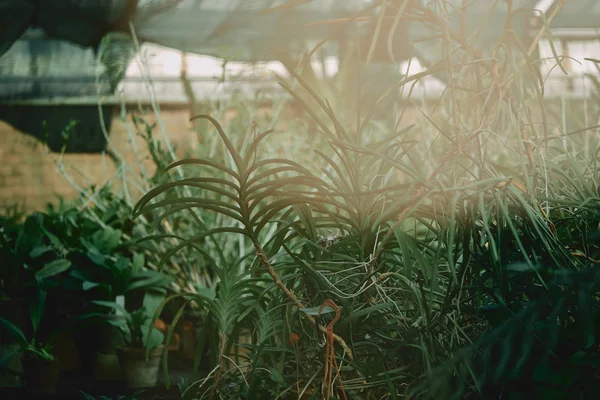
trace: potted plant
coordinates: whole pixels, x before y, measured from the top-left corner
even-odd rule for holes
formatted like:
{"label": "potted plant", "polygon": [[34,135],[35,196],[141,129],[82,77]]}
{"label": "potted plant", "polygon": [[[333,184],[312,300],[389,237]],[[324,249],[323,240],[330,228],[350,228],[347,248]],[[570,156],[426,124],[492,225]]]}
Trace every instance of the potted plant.
{"label": "potted plant", "polygon": [[60,371],[60,365],[58,361],[51,352],[52,347],[51,344],[57,334],[63,331],[63,329],[56,329],[43,341],[38,340],[37,336],[45,307],[46,293],[41,287],[38,287],[36,299],[31,303],[29,308],[32,333],[30,336],[9,320],[4,318],[0,317],[0,325],[17,341],[18,345],[14,350],[22,355],[22,362],[24,381],[25,387],[31,391],[51,393],[55,391],[58,382]]}
{"label": "potted plant", "polygon": [[[52,331],[54,327],[69,322],[70,318],[62,316],[59,312],[56,299],[64,294],[63,281],[71,268],[69,245],[66,241],[64,231],[61,227],[64,223],[64,215],[52,212],[46,213],[37,212],[29,215],[22,224],[14,219],[3,224],[0,242],[0,257],[4,261],[0,273],[1,277],[0,314],[16,326],[27,338],[32,335],[28,312],[28,299],[35,297],[35,293],[42,285],[46,297],[44,317],[46,322],[42,323],[38,336],[50,334],[46,329]],[[76,356],[73,351],[72,341],[64,333],[55,344],[53,355],[60,360],[61,368],[70,368],[75,364]],[[14,368],[18,367],[19,361],[15,359],[8,363]],[[13,336],[4,329],[4,336]],[[1,338],[0,343],[7,343],[8,340]],[[8,354],[16,355],[9,350]]]}
{"label": "potted plant", "polygon": [[[62,239],[50,231],[56,232],[52,215],[36,212],[27,217],[24,223],[20,224],[12,218],[0,223],[0,254],[3,264],[0,270],[0,299],[4,300],[12,310],[19,310],[24,311],[26,317],[26,299],[30,297],[36,285],[36,280],[43,280],[46,292],[53,287],[59,289],[59,282],[65,276],[72,264],[68,257],[69,252]],[[21,318],[3,313],[3,315],[14,323],[26,333],[28,333],[19,321]]]}
{"label": "potted plant", "polygon": [[[79,374],[92,375],[98,380],[112,380],[121,376],[115,350],[117,346],[123,344],[121,334],[114,326],[105,323],[107,319],[123,319],[123,316],[107,313],[105,308],[100,308],[106,315],[99,315],[97,305],[93,304],[93,300],[116,301],[119,296],[133,297],[148,288],[167,285],[171,282],[164,274],[144,270],[145,261],[143,255],[132,252],[126,240],[129,227],[117,218],[122,212],[106,212],[94,219],[87,213],[82,213],[73,208],[62,205],[57,209],[49,206],[46,213],[37,212],[27,217],[23,224],[17,216],[0,219],[0,256],[3,261],[0,271],[0,315],[11,322],[27,337],[32,335],[26,301],[31,297],[38,278],[43,279],[47,295],[44,327],[76,321],[80,329],[72,339],[63,335],[55,342],[54,355],[61,360],[61,367]],[[15,336],[0,326],[0,336]],[[1,348],[1,359],[7,360],[5,354],[14,354]],[[19,360],[15,358],[11,363],[17,369]],[[11,343],[5,338],[0,338],[2,344]],[[48,332],[42,331],[37,334],[43,336]]]}
{"label": "potted plant", "polygon": [[108,302],[134,303],[136,293],[141,295],[148,289],[168,286],[170,279],[160,272],[144,269],[145,261],[143,254],[131,251],[124,240],[122,230],[107,227],[98,230],[89,236],[81,239],[81,254],[85,256],[85,261],[75,267],[69,274],[79,282],[81,292],[89,301],[88,311],[82,317],[87,322],[87,328],[81,331],[78,340],[81,355],[84,367],[96,380],[103,381],[119,380],[121,375],[115,348],[124,344],[121,333],[116,327],[125,323],[125,317],[103,307],[98,307],[97,301]]}
{"label": "potted plant", "polygon": [[[85,310],[85,300],[77,286],[80,282],[69,273],[82,263],[80,238],[88,237],[96,230],[100,229],[99,224],[82,215],[72,208],[61,206],[58,210],[49,205],[47,212],[37,212],[30,215],[22,222],[16,217],[0,219],[0,256],[3,262],[0,272],[0,315],[11,322],[28,337],[32,334],[28,316],[27,303],[39,279],[43,280],[44,288],[47,295],[44,317],[47,322],[42,323],[42,331],[37,335],[45,336],[44,328],[65,324],[89,310]],[[54,356],[60,359],[62,370],[78,370],[80,358],[72,336],[62,334],[55,343]],[[0,343],[7,343],[6,339],[0,337]],[[12,362],[13,366],[19,365],[18,361]],[[8,335],[5,329],[0,334]]]}
{"label": "potted plant", "polygon": [[[51,357],[46,345],[41,345],[36,338],[43,337],[56,337],[56,327],[68,323],[68,319],[58,320],[52,313],[54,307],[49,302],[51,289],[60,287],[59,283],[71,267],[71,262],[67,258],[67,252],[58,237],[44,227],[48,216],[43,213],[33,213],[21,224],[18,218],[3,219],[0,223],[0,256],[2,260],[0,271],[0,314],[2,318],[0,325],[2,349],[2,363],[10,370],[19,370],[22,363],[28,386],[35,387],[42,386],[42,391],[51,390],[53,380],[58,375],[58,358],[64,364],[64,357],[54,351]],[[48,379],[45,383],[36,380],[43,375]]]}
{"label": "potted plant", "polygon": [[164,334],[156,329],[151,329],[152,316],[147,312],[150,302],[158,307],[155,301],[165,297],[160,295],[156,297],[147,296],[142,307],[130,312],[123,306],[115,302],[95,301],[97,305],[108,307],[114,310],[119,314],[124,316],[124,322],[119,324],[120,320],[107,320],[108,323],[115,324],[122,332],[125,345],[117,347],[117,354],[128,388],[152,387],[156,385],[161,357],[164,351]]}

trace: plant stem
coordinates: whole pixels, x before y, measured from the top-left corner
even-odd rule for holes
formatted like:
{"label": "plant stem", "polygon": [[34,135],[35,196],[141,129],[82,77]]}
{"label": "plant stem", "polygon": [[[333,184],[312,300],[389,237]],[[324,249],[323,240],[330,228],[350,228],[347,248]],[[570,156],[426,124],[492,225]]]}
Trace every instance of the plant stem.
{"label": "plant stem", "polygon": [[[255,253],[258,258],[265,268],[267,269],[268,273],[273,280],[276,286],[280,288],[283,292],[297,307],[301,309],[306,308],[294,293],[285,286],[269,261],[257,239],[253,237],[252,240],[257,251]],[[344,340],[338,335],[334,333],[333,337],[340,345],[350,360],[354,359],[352,351]],[[313,316],[306,314],[307,319],[313,324],[318,327],[319,331],[325,334],[329,334],[326,327],[318,323]]]}

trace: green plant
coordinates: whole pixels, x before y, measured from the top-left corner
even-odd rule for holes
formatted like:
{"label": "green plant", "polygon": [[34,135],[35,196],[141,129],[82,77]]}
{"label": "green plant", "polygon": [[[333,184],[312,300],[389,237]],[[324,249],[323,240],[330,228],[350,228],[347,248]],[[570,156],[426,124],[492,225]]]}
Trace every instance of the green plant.
{"label": "green plant", "polygon": [[[103,307],[108,307],[115,311],[120,315],[124,316],[124,321],[120,320],[105,320],[109,323],[119,328],[122,332],[127,347],[134,348],[143,348],[152,349],[161,345],[164,340],[164,335],[158,330],[151,329],[152,319],[147,310],[148,305],[145,305],[138,309],[132,311],[128,311],[122,306],[116,302],[102,301],[98,300],[93,303]],[[154,301],[149,304],[157,304]]]}
{"label": "green plant", "polygon": [[19,291],[22,275],[22,271],[16,259],[16,243],[21,227],[19,220],[19,216],[2,217],[0,224],[0,257],[6,262],[0,273],[0,297],[7,297],[11,295],[15,296]]}
{"label": "green plant", "polygon": [[72,272],[72,276],[80,280],[84,291],[95,291],[99,297],[110,301],[121,295],[125,295],[133,291],[140,291],[155,287],[167,287],[170,282],[168,278],[159,272],[151,270],[144,270],[145,259],[142,253],[129,252],[121,253],[120,251],[123,246],[121,231],[108,227],[93,233],[89,238],[80,240],[86,257],[94,263],[89,266],[83,266]]}
{"label": "green plant", "polygon": [[36,278],[45,279],[45,287],[49,291],[52,310],[63,306],[70,309],[74,306],[72,299],[87,300],[95,299],[114,300],[117,296],[134,294],[152,288],[169,286],[172,280],[157,271],[147,270],[143,249],[135,249],[127,239],[132,232],[132,223],[127,221],[124,205],[112,200],[107,193],[109,208],[103,212],[95,211],[88,213],[81,213],[71,205],[62,203],[58,208],[50,205],[46,213],[33,213],[20,225],[7,225],[4,231],[0,248],[5,256],[6,265],[2,270],[2,291],[8,295],[26,297]]}
{"label": "green plant", "polygon": [[[281,84],[305,111],[301,121],[287,122],[287,132],[259,133],[260,126],[275,127],[286,102],[277,103],[272,121],[256,117],[257,100],[240,98],[206,104],[212,115],[199,129],[202,141],[194,157],[168,166],[175,157],[166,140],[161,148],[151,136],[154,126],[134,116],[133,124],[149,143],[157,174],[123,177],[119,199],[107,199],[100,190],[82,194],[83,210],[101,213],[112,208],[113,201],[126,203],[124,214],[134,209],[131,188],[148,193],[135,210],[135,228],[129,233],[133,241],[148,235],[143,245],[149,266],[172,276],[177,282],[174,293],[157,309],[178,300],[175,323],[188,303],[198,304],[205,316],[205,330],[196,355],[210,345],[210,375],[187,390],[227,398],[321,398],[332,359],[325,356],[331,313],[318,313],[321,304],[331,299],[340,310],[340,318],[331,327],[335,337],[334,397],[343,398],[340,382],[349,398],[371,398],[479,396],[590,397],[584,383],[597,380],[596,328],[598,237],[598,131],[588,122],[596,117],[597,99],[582,102],[546,98],[541,60],[535,54],[535,43],[547,34],[548,20],[541,16],[543,29],[525,44],[514,33],[524,16],[523,2],[411,2],[401,0],[372,3],[381,8],[375,27],[389,19],[425,25],[430,34],[420,40],[432,49],[428,70],[404,74],[379,97],[363,96],[367,89],[361,66],[350,58],[342,62],[337,88],[316,78],[308,67],[308,60],[289,59],[288,68],[295,72],[296,63],[304,68]],[[466,21],[466,9],[480,6],[505,10],[500,40],[482,48],[479,27],[490,21]],[[443,76],[448,85],[438,99],[421,99],[412,93],[424,77]],[[376,121],[397,90],[407,95],[391,121]],[[250,329],[252,340],[239,357],[229,351],[244,329]],[[226,109],[234,107],[240,116],[232,122],[218,124]],[[552,49],[554,66],[560,67],[563,58]],[[118,173],[125,176],[125,162],[117,157]],[[464,18],[459,30],[448,21]],[[162,254],[162,262],[153,263],[155,254]],[[374,38],[370,48],[386,41]],[[585,371],[573,378],[572,370]]]}
{"label": "green plant", "polygon": [[[196,220],[198,232],[189,236],[158,234],[149,238],[158,241],[176,238],[182,242],[163,255],[163,263],[185,247],[206,255],[209,237],[226,240],[235,235],[252,244],[250,254],[240,251],[235,263],[212,256],[211,267],[218,271],[219,285],[248,293],[261,292],[254,306],[221,300],[220,295],[179,294],[211,311],[216,305],[250,325],[253,339],[243,365],[227,369],[228,345],[238,334],[219,325],[218,353],[209,379],[200,382],[204,392],[231,398],[267,398],[326,394],[323,388],[333,362],[322,353],[331,327],[338,368],[334,369],[336,395],[341,398],[396,398],[405,395],[441,398],[477,393],[486,396],[504,390],[515,396],[536,387],[534,376],[545,373],[559,357],[543,358],[540,353],[556,351],[572,361],[596,361],[594,329],[594,308],[597,219],[597,137],[586,147],[564,130],[557,139],[570,138],[567,147],[548,135],[550,122],[543,94],[543,85],[531,49],[510,36],[511,18],[521,11],[510,10],[506,35],[497,43],[497,56],[486,60],[463,32],[454,32],[442,18],[450,11],[422,4],[405,16],[431,25],[440,33],[433,38],[447,57],[425,72],[406,76],[375,101],[358,102],[351,119],[298,73],[293,76],[304,94],[285,82],[282,86],[301,104],[316,126],[303,140],[319,147],[301,160],[264,155],[277,137],[268,130],[258,134],[254,125],[243,131],[229,133],[212,117],[201,116],[213,124],[225,153],[215,158],[186,159],[172,164],[167,170],[179,172],[172,181],[151,189],[135,208],[136,215],[164,209],[160,218],[185,213]],[[406,87],[408,92],[420,78],[442,72],[447,75],[449,86],[435,106],[420,104],[428,113],[409,125],[402,111],[392,125],[372,120],[392,90]],[[330,314],[314,313],[325,301],[332,301],[341,313],[334,325]],[[574,379],[563,390],[579,390]],[[555,325],[555,314],[570,314]],[[589,334],[582,343],[579,329]]]}
{"label": "green plant", "polygon": [[13,297],[24,296],[34,283],[35,279],[46,280],[49,286],[51,278],[56,277],[70,269],[71,263],[66,257],[66,248],[60,239],[52,232],[52,226],[48,226],[48,220],[53,218],[43,213],[33,213],[21,224],[14,224],[8,225],[3,228],[1,248],[4,262],[1,274],[2,292],[5,296]]}
{"label": "green plant", "polygon": [[4,318],[0,317],[0,326],[4,327],[17,341],[19,345],[19,349],[25,356],[30,357],[52,361],[54,358],[51,352],[52,347],[51,343],[54,337],[64,331],[66,327],[53,327],[53,331],[41,341],[38,337],[38,329],[42,320],[46,304],[46,292],[41,286],[41,281],[38,281],[40,284],[35,287],[35,299],[30,299],[29,308],[29,313],[32,329],[32,333],[30,337],[10,321]]}
{"label": "green plant", "polygon": [[[51,361],[55,358],[51,355],[52,345],[42,343],[36,341],[35,338],[29,339],[26,336],[21,330],[9,321],[3,318],[0,318],[0,324],[8,330],[19,343],[20,350],[24,355]],[[11,358],[11,354],[3,354],[6,359]]]}
{"label": "green plant", "polygon": [[55,216],[51,214],[33,213],[23,222],[5,226],[2,237],[3,266],[1,270],[2,293],[10,299],[23,299],[28,306],[30,326],[17,326],[14,322],[2,317],[0,321],[7,332],[15,338],[19,344],[19,348],[25,355],[51,360],[52,356],[50,352],[52,342],[56,335],[74,327],[71,321],[65,321],[55,318],[55,304],[50,301],[55,293],[55,289],[61,286],[61,282],[73,264],[67,258],[67,251],[63,241],[50,231],[58,232],[54,229]]}
{"label": "green plant", "polygon": [[[84,290],[100,286],[106,291],[108,296],[123,294],[131,280],[146,278],[149,283],[158,284],[157,276],[151,273],[142,273],[143,255],[132,252],[127,246],[123,231],[117,228],[127,229],[127,224],[109,211],[100,216],[81,214],[73,207],[63,203],[57,208],[51,205],[45,213],[37,212],[29,215],[21,225],[4,228],[3,240],[0,245],[6,260],[6,268],[3,268],[3,291],[15,295],[23,286],[25,282],[19,282],[19,276],[26,280],[26,276],[33,277],[27,271],[37,272],[40,277],[55,277],[60,278],[53,285],[74,290],[77,285],[77,279],[85,281]],[[94,278],[106,281],[104,285],[94,282]],[[138,286],[145,286],[137,282]],[[98,268],[89,268],[94,265]]]}
{"label": "green plant", "polygon": [[[252,329],[253,321],[257,316],[256,311],[264,301],[261,297],[264,289],[261,284],[265,278],[253,278],[243,267],[244,257],[234,263],[225,265],[213,264],[212,268],[219,280],[215,288],[197,288],[195,293],[176,293],[166,298],[159,306],[154,314],[153,321],[159,317],[164,307],[175,300],[180,299],[184,301],[178,308],[167,334],[166,342],[170,343],[175,328],[188,304],[195,303],[200,310],[204,311],[203,326],[196,350],[196,356],[193,368],[197,371],[206,347],[210,349],[210,359],[208,365],[223,370],[227,369],[228,362],[232,361],[236,365],[244,365],[250,360],[238,357],[238,353],[231,351],[244,329]],[[171,384],[168,372],[167,355],[163,354],[164,377],[166,384]],[[220,374],[216,374],[216,379],[220,379]]]}

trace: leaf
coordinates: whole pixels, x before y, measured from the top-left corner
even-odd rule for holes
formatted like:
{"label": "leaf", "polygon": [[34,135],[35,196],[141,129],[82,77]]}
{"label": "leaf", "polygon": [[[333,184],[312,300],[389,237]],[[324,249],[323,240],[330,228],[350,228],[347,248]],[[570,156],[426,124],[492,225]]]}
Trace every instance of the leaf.
{"label": "leaf", "polygon": [[85,281],[82,283],[82,287],[84,291],[87,291],[102,285],[101,283],[93,282],[89,281]]}
{"label": "leaf", "polygon": [[38,286],[35,300],[29,304],[30,319],[32,324],[34,337],[37,330],[40,322],[45,308],[47,294],[46,291],[39,287]]}
{"label": "leaf", "polygon": [[105,228],[97,231],[92,237],[92,242],[95,247],[102,253],[106,254],[110,254],[113,250],[119,246],[121,242],[122,232],[119,230],[109,227]]}
{"label": "leaf", "polygon": [[106,323],[110,325],[120,329],[121,331],[125,336],[129,334],[128,331],[126,320],[117,318],[109,318],[105,315],[100,314],[99,316],[99,320],[104,323]]}
{"label": "leaf", "polygon": [[278,384],[282,386],[286,385],[285,379],[281,372],[276,369],[272,367],[269,367],[269,371],[271,372],[270,376],[273,381]]}
{"label": "leaf", "polygon": [[130,268],[131,261],[129,258],[123,257],[119,257],[116,263],[115,264],[115,268],[120,271],[127,271],[128,273],[132,272]]}
{"label": "leaf", "polygon": [[157,275],[140,280],[136,280],[125,287],[125,292],[129,292],[135,290],[146,288],[159,287],[164,287],[168,285],[171,281],[171,279],[161,274],[157,274]]}
{"label": "leaf", "polygon": [[[157,308],[145,334],[143,339],[145,343],[154,344],[157,339],[153,339],[151,335],[156,336],[154,332],[158,332],[154,324],[154,323],[159,316],[163,306],[164,306],[164,300]],[[173,318],[173,320],[167,331],[167,346],[171,344],[172,335],[188,303],[186,300],[180,307]],[[164,351],[162,359],[162,362],[166,387],[170,388],[170,380],[168,372],[168,352]],[[149,353],[152,347],[146,345],[146,357],[149,357]],[[161,344],[164,340],[164,336],[161,332]]]}
{"label": "leaf", "polygon": [[66,259],[59,259],[51,262],[45,265],[41,270],[37,271],[35,275],[37,280],[40,281],[59,274],[69,269],[72,265],[70,261]]}
{"label": "leaf", "polygon": [[403,260],[403,273],[406,278],[411,278],[412,274],[412,268],[413,264],[412,259],[412,254],[411,247],[414,246],[411,242],[410,237],[399,227],[393,231],[397,241],[400,247]]}
{"label": "leaf", "polygon": [[[244,168],[243,160],[237,151],[217,120],[212,117],[208,115],[198,115],[191,118],[190,121],[201,118],[209,120],[215,128],[220,136],[227,149],[234,161],[239,171],[242,171]],[[176,163],[175,163],[168,167],[170,170]]]}
{"label": "leaf", "polygon": [[126,316],[128,316],[129,312],[121,305],[115,302],[96,300],[95,300],[91,302],[97,305],[108,307],[113,309],[121,313]]}
{"label": "leaf", "polygon": [[520,263],[513,263],[506,266],[506,269],[510,271],[519,272],[526,272],[535,271],[539,269],[540,268],[534,265],[533,267],[527,263],[523,262],[518,262]]}
{"label": "leaf", "polygon": [[41,213],[35,213],[28,217],[19,232],[15,246],[15,254],[26,254],[31,251],[29,249],[41,244],[43,238],[41,228],[43,217]]}
{"label": "leaf", "polygon": [[145,258],[143,254],[141,253],[134,253],[133,256],[132,266],[131,266],[134,273],[141,270],[145,264]]}
{"label": "leaf", "polygon": [[105,256],[101,254],[95,250],[91,250],[87,252],[87,257],[95,264],[101,266],[106,266],[105,263]]}
{"label": "leaf", "polygon": [[[163,344],[164,338],[164,334],[160,331],[154,328],[150,333],[150,325],[145,325],[142,330],[143,334],[142,337],[144,341],[144,346],[149,349],[155,348]],[[149,335],[149,341],[148,338],[148,333]]]}
{"label": "leaf", "polygon": [[216,297],[216,289],[214,288],[197,288],[196,291],[198,296],[204,297],[206,299],[210,301],[214,300]]}
{"label": "leaf", "polygon": [[143,302],[143,306],[149,313],[154,314],[166,298],[164,293],[159,293],[155,291],[150,291],[144,295]]}
{"label": "leaf", "polygon": [[36,258],[49,251],[53,249],[52,248],[48,246],[37,246],[30,252],[30,256],[33,258]]}
{"label": "leaf", "polygon": [[395,304],[391,302],[386,302],[388,303],[379,304],[369,307],[360,310],[352,313],[348,317],[341,321],[342,325],[348,324],[353,321],[361,317],[380,310],[392,307]]}
{"label": "leaf", "polygon": [[50,241],[55,248],[64,248],[63,244],[57,236],[51,233],[41,225],[40,228],[43,233],[50,239]]}
{"label": "leaf", "polygon": [[[336,311],[333,308],[329,306],[325,306],[321,312],[319,312],[320,306],[316,306],[316,307],[305,308],[301,308],[300,311],[312,316],[316,316],[331,313]],[[339,307],[340,311],[343,307]]]}
{"label": "leaf", "polygon": [[15,325],[11,322],[1,317],[0,318],[0,326],[4,327],[14,338],[18,340],[21,346],[24,347],[28,345],[28,341],[24,333]]}

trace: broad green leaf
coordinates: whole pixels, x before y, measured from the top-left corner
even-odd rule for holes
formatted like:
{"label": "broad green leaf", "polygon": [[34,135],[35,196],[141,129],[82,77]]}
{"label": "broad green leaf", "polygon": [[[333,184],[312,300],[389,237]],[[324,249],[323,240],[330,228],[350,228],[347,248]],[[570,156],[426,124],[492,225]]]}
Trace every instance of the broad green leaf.
{"label": "broad green leaf", "polygon": [[51,262],[47,264],[40,270],[36,272],[36,278],[40,281],[59,274],[67,270],[71,267],[71,261],[64,259],[59,259]]}
{"label": "broad green leaf", "polygon": [[139,289],[157,287],[164,287],[168,285],[172,280],[172,279],[164,275],[157,273],[156,275],[152,276],[142,279],[137,280],[127,285],[125,291],[128,292]]}
{"label": "broad green leaf", "polygon": [[30,256],[33,258],[36,258],[52,250],[52,247],[48,246],[37,246],[30,252]]}
{"label": "broad green leaf", "polygon": [[144,254],[140,253],[133,253],[132,269],[134,272],[141,271],[143,267],[145,264],[145,259]]}
{"label": "broad green leaf", "polygon": [[47,294],[45,290],[38,286],[36,289],[35,299],[29,302],[29,308],[30,318],[32,325],[34,337],[37,331],[43,315],[44,310],[45,310]]}
{"label": "broad green leaf", "polygon": [[152,349],[156,348],[161,345],[164,341],[164,334],[160,331],[156,329],[152,329],[150,332],[150,328],[147,324],[142,331],[143,332],[144,346],[148,349]]}
{"label": "broad green leaf", "polygon": [[214,288],[197,288],[196,291],[197,295],[205,298],[206,299],[210,301],[214,300],[216,297],[216,289]]}
{"label": "broad green leaf", "polygon": [[96,251],[88,251],[87,254],[88,258],[94,263],[99,266],[105,266],[105,256]]}

